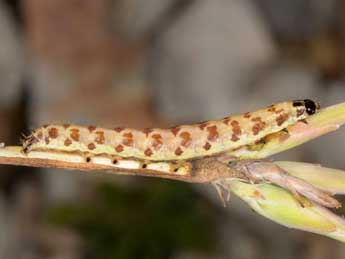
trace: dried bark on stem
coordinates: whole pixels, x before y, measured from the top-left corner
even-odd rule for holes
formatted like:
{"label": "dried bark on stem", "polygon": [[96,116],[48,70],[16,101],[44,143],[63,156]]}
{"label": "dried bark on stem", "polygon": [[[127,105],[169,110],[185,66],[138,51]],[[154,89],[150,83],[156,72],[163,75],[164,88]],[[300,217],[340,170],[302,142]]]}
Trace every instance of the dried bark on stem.
{"label": "dried bark on stem", "polygon": [[24,154],[21,147],[14,146],[0,148],[0,164],[8,165],[25,166],[51,168],[57,168],[70,170],[87,171],[97,171],[117,175],[122,175],[145,176],[164,178],[197,183],[204,183],[213,181],[222,178],[233,178],[244,179],[244,176],[239,172],[228,167],[227,165],[220,162],[215,158],[209,158],[191,161],[191,170],[188,175],[171,174],[163,172],[145,169],[134,169],[118,168],[114,166],[110,157],[94,156],[90,161],[80,154],[75,154],[59,153],[51,151],[32,151],[28,154]]}

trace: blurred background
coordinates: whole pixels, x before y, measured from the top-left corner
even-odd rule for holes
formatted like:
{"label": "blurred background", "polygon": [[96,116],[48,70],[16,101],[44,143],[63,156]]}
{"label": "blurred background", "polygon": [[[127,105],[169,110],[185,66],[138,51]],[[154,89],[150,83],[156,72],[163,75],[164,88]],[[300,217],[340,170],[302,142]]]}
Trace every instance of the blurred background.
{"label": "blurred background", "polygon": [[[165,126],[227,116],[232,113],[246,112],[280,101],[305,98],[315,99],[325,106],[345,101],[345,2],[341,0],[144,0],[0,0],[0,140],[9,145],[18,145],[21,134],[45,123],[72,123],[101,125],[105,127],[122,126],[138,127]],[[225,210],[212,187],[157,179],[108,176],[65,171],[14,167],[0,167],[0,259],[80,259],[84,258],[107,259],[113,258],[236,259],[344,258],[345,246],[336,241],[308,233],[287,229],[257,215],[234,196]],[[345,130],[334,133],[283,154],[280,158],[295,161],[316,162],[331,167],[345,169]]]}

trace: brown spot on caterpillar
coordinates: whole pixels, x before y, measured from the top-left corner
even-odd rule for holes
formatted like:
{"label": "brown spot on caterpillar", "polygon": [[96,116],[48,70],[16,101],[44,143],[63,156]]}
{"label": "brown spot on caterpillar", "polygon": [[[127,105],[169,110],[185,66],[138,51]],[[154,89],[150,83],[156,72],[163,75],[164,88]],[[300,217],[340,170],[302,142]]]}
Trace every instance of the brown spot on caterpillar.
{"label": "brown spot on caterpillar", "polygon": [[94,143],[89,143],[91,144],[87,144],[89,145],[87,146],[89,150],[94,150],[96,147]]}
{"label": "brown spot on caterpillar", "polygon": [[71,130],[70,128],[70,137],[75,141],[79,141],[80,136],[79,131],[80,130],[76,128],[72,128]]}
{"label": "brown spot on caterpillar", "polygon": [[300,108],[302,109],[297,109],[297,110],[296,114],[298,118],[299,117],[305,113],[305,108]]}
{"label": "brown spot on caterpillar", "polygon": [[175,155],[178,156],[180,156],[183,152],[183,151],[179,146],[175,151]]}
{"label": "brown spot on caterpillar", "polygon": [[254,125],[252,129],[254,135],[256,135],[264,128],[264,124],[260,123],[258,123]]}
{"label": "brown spot on caterpillar", "polygon": [[45,142],[47,145],[51,142],[50,141],[48,137],[45,137]]}
{"label": "brown spot on caterpillar", "polygon": [[119,127],[117,127],[113,129],[115,130],[115,131],[119,133],[125,128]]}
{"label": "brown spot on caterpillar", "polygon": [[122,143],[126,146],[133,146],[133,134],[130,132],[126,133],[123,134],[124,140],[123,138]]}
{"label": "brown spot on caterpillar", "polygon": [[67,129],[70,125],[71,124],[63,124],[64,129]]}
{"label": "brown spot on caterpillar", "polygon": [[175,127],[171,128],[171,131],[175,137],[177,135],[181,128],[177,126],[178,127]]}
{"label": "brown spot on caterpillar", "polygon": [[51,128],[48,130],[48,134],[50,138],[57,138],[58,136],[58,132],[57,128]]}
{"label": "brown spot on caterpillar", "polygon": [[209,122],[207,121],[203,122],[202,121],[199,125],[199,127],[201,130],[205,130],[203,129],[209,125]]}
{"label": "brown spot on caterpillar", "polygon": [[251,117],[251,113],[249,112],[245,112],[247,113],[244,113],[243,117],[246,118],[250,118]]}
{"label": "brown spot on caterpillar", "polygon": [[265,124],[264,122],[260,122],[256,124],[252,127],[253,134],[256,135],[261,131],[264,129]]}
{"label": "brown spot on caterpillar", "polygon": [[119,145],[115,147],[115,151],[120,153],[121,152],[125,149],[124,148],[122,145]]}
{"label": "brown spot on caterpillar", "polygon": [[256,122],[252,128],[253,134],[256,135],[265,128],[266,124],[265,122],[261,120],[261,117],[256,117],[252,119],[251,120]]}
{"label": "brown spot on caterpillar", "polygon": [[233,134],[240,136],[242,133],[241,128],[238,121],[234,120],[231,122],[232,130]]}
{"label": "brown spot on caterpillar", "polygon": [[105,140],[104,133],[103,131],[97,131],[95,132],[96,136],[94,141],[98,144],[104,144]]}
{"label": "brown spot on caterpillar", "polygon": [[203,147],[205,150],[209,150],[211,148],[211,144],[208,142],[207,141]]}
{"label": "brown spot on caterpillar", "polygon": [[48,124],[44,124],[43,127],[43,128],[47,128],[49,125]]}
{"label": "brown spot on caterpillar", "polygon": [[277,110],[275,105],[270,105],[272,106],[269,106],[267,110],[268,112],[272,112],[278,114],[284,111],[284,109],[282,108],[278,110]]}
{"label": "brown spot on caterpillar", "polygon": [[239,122],[237,120],[234,120],[231,122],[231,126],[234,127],[239,126]]}
{"label": "brown spot on caterpillar", "polygon": [[181,145],[184,147],[186,147],[190,146],[190,145],[192,141],[191,134],[189,132],[185,131],[179,134],[181,135],[179,135],[182,139]]}
{"label": "brown spot on caterpillar", "polygon": [[153,134],[152,137],[153,140],[152,145],[155,149],[156,150],[160,149],[160,147],[161,147],[163,143],[162,136],[159,134]]}
{"label": "brown spot on caterpillar", "polygon": [[70,146],[72,143],[72,142],[68,137],[64,142],[65,147],[66,146]]}
{"label": "brown spot on caterpillar", "polygon": [[231,140],[234,142],[238,141],[239,139],[239,138],[236,134],[232,134]]}
{"label": "brown spot on caterpillar", "polygon": [[142,132],[146,135],[147,138],[148,136],[153,130],[150,128],[145,128],[143,130],[142,128]]}
{"label": "brown spot on caterpillar", "polygon": [[279,115],[276,119],[277,125],[280,126],[288,119],[289,115],[286,113]]}
{"label": "brown spot on caterpillar", "polygon": [[96,130],[96,127],[94,126],[88,126],[88,129],[91,134],[94,130]]}
{"label": "brown spot on caterpillar", "polygon": [[217,140],[217,139],[219,135],[217,129],[217,127],[218,126],[215,125],[207,127],[208,135],[208,137],[207,137],[209,141],[213,141]]}
{"label": "brown spot on caterpillar", "polygon": [[242,132],[239,122],[237,120],[233,120],[231,123],[232,129],[233,135],[232,133],[231,140],[231,141],[235,142],[239,140],[240,140],[240,136],[242,133]]}
{"label": "brown spot on caterpillar", "polygon": [[144,152],[145,155],[147,156],[151,156],[153,153],[151,149],[149,148],[147,148]]}
{"label": "brown spot on caterpillar", "polygon": [[257,121],[261,121],[262,120],[261,117],[255,117],[251,119],[251,121],[256,122]]}
{"label": "brown spot on caterpillar", "polygon": [[42,131],[39,131],[37,134],[37,138],[40,139],[44,138],[43,137],[43,135]]}
{"label": "brown spot on caterpillar", "polygon": [[233,127],[233,133],[236,135],[240,136],[242,133],[241,128],[239,127]]}

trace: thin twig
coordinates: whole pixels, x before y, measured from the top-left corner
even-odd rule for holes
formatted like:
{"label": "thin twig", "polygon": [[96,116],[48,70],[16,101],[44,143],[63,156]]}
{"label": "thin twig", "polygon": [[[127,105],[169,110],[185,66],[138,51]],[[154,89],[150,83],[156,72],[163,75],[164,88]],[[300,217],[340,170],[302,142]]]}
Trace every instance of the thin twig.
{"label": "thin twig", "polygon": [[120,168],[113,164],[112,158],[105,156],[94,156],[91,160],[86,159],[84,155],[75,153],[62,153],[50,151],[31,151],[30,153],[26,154],[22,152],[22,147],[15,146],[6,147],[0,148],[0,164],[9,165],[23,166],[68,169],[67,170],[90,171],[95,171],[118,175],[148,176],[153,177],[165,178],[189,182],[201,183],[210,182],[217,179],[224,178],[244,178],[242,174],[237,171],[230,168],[227,165],[220,162],[215,158],[210,158],[191,161],[190,164],[191,169],[187,175],[171,174],[159,171],[144,169],[132,169]]}

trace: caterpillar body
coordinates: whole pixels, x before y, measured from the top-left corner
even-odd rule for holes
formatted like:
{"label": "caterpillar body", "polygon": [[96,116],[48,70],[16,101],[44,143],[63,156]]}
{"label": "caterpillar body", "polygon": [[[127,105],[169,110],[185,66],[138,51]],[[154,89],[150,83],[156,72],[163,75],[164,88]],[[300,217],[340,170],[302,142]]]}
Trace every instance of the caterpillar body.
{"label": "caterpillar body", "polygon": [[32,133],[23,143],[23,151],[27,153],[33,150],[49,150],[67,152],[79,152],[96,155],[104,154],[122,158],[132,158],[143,161],[170,161],[189,160],[207,156],[213,156],[233,150],[245,145],[253,144],[269,134],[279,131],[313,114],[319,109],[319,105],[314,101],[307,99],[278,103],[256,111],[227,117],[220,120],[212,120],[190,125],[181,125],[166,129],[158,128],[135,129],[118,127],[109,129],[91,126],[65,125],[48,125],[35,129]]}

